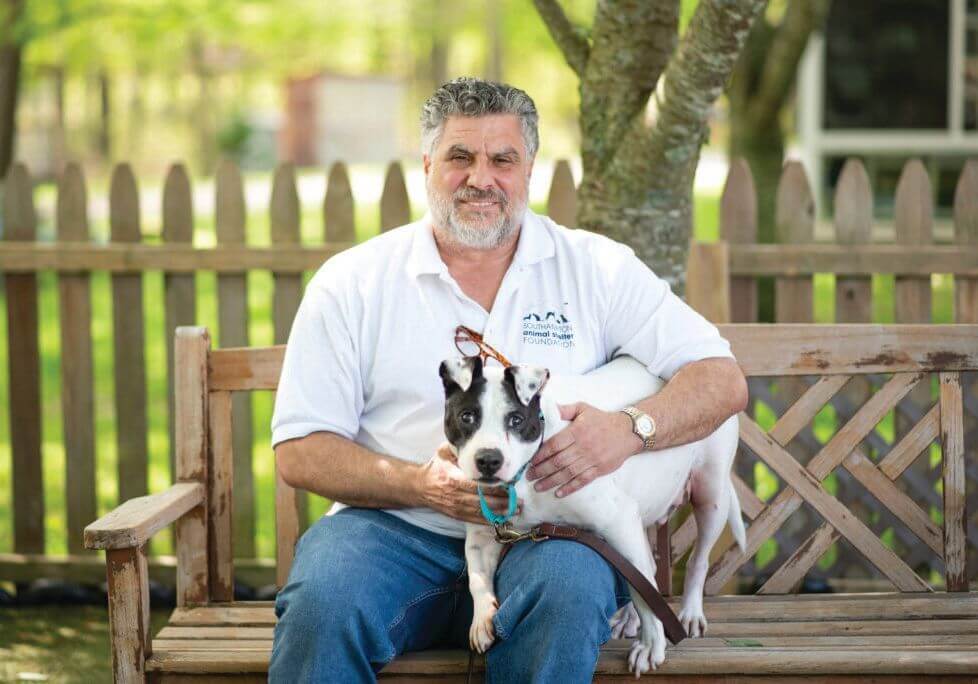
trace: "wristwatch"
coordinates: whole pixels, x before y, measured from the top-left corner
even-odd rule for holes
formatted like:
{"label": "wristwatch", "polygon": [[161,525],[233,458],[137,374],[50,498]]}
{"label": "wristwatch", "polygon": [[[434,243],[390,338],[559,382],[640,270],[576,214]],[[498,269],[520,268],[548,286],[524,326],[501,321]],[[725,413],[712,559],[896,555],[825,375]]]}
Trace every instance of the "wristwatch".
{"label": "wristwatch", "polygon": [[656,427],[655,421],[652,417],[633,406],[628,406],[620,410],[631,418],[632,422],[632,429],[633,433],[643,440],[645,450],[648,451],[653,449],[655,443]]}

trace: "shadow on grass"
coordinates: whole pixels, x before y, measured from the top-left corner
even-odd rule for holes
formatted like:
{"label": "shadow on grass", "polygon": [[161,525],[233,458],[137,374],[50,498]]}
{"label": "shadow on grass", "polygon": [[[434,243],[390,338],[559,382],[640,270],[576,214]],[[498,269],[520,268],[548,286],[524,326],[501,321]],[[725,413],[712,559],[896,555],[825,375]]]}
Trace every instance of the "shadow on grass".
{"label": "shadow on grass", "polygon": [[[34,607],[0,608],[0,682],[40,681],[73,684],[85,684],[111,681],[108,614],[105,608],[90,606],[42,606]],[[152,633],[159,631],[165,624],[171,611],[166,609],[152,611]]]}

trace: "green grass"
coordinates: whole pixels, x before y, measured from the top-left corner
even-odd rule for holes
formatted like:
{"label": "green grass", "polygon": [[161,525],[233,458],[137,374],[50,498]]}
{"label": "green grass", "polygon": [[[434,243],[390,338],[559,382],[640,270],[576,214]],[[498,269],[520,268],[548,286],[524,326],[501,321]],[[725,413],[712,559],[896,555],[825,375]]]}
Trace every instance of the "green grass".
{"label": "green grass", "polygon": [[[52,272],[39,275],[41,372],[42,376],[42,450],[44,486],[46,550],[50,554],[66,554],[64,491],[65,487],[65,456],[62,439],[57,277]],[[113,379],[111,281],[106,273],[94,273],[91,285],[97,468],[97,502],[99,515],[116,506],[116,453]],[[149,466],[149,492],[165,489],[170,482],[166,398],[163,278],[160,272],[147,272],[143,278],[146,351]],[[255,501],[258,556],[274,556],[274,468],[269,446],[272,393],[257,393],[253,400]],[[269,272],[255,271],[248,273],[249,340],[252,345],[273,344],[271,313],[272,278]],[[0,552],[12,551],[11,483],[9,416],[5,409],[0,416]],[[198,323],[210,329],[213,341],[219,340],[215,273],[200,273],[196,275]],[[695,199],[695,235],[700,240],[715,240],[718,232],[718,196],[699,194]],[[893,276],[873,277],[873,321],[893,322]],[[815,321],[830,322],[834,319],[834,276],[815,276]],[[934,322],[952,321],[952,289],[950,276],[934,275]],[[302,207],[302,243],[310,245],[323,243],[320,207]],[[356,209],[357,238],[362,241],[379,230],[379,207],[358,202]],[[269,221],[266,212],[253,212],[247,219],[247,240],[250,245],[270,245]],[[215,243],[212,215],[197,217],[195,244],[209,247]],[[828,408],[815,419],[815,432],[823,442],[835,429],[835,417]],[[758,494],[766,500],[777,488],[775,477],[759,465]],[[0,368],[7,369],[5,298],[0,304]],[[167,529],[152,540],[151,553],[172,553],[172,539]],[[108,228],[105,222],[94,222],[91,228],[94,240],[107,240]],[[328,502],[312,496],[310,515],[316,517],[325,510]],[[148,222],[143,228],[149,242],[158,241],[159,225]],[[9,407],[8,384],[0,382],[0,406]],[[54,239],[51,225],[40,225],[41,239]],[[892,440],[892,418],[878,428]],[[757,416],[765,428],[774,422],[773,414]],[[42,188],[38,196],[44,199],[51,188]],[[422,212],[415,207],[415,219]],[[542,213],[543,206],[532,207]]]}
{"label": "green grass", "polygon": [[[86,684],[111,681],[108,614],[104,607],[79,607],[47,606],[27,608],[0,608],[0,682],[36,681],[55,682],[62,684]],[[165,625],[170,611],[156,610],[151,615],[152,632],[155,633]]]}

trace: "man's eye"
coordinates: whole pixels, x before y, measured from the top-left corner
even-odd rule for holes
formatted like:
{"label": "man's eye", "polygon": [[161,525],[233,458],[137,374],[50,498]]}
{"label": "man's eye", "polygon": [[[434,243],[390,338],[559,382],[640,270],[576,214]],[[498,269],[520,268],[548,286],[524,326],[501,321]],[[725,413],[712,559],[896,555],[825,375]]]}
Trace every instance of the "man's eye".
{"label": "man's eye", "polygon": [[507,424],[509,428],[517,429],[522,426],[524,420],[523,416],[517,413],[513,413],[508,416],[507,420]]}
{"label": "man's eye", "polygon": [[461,423],[468,424],[474,424],[476,420],[476,415],[474,411],[470,410],[464,410],[459,415],[459,419]]}

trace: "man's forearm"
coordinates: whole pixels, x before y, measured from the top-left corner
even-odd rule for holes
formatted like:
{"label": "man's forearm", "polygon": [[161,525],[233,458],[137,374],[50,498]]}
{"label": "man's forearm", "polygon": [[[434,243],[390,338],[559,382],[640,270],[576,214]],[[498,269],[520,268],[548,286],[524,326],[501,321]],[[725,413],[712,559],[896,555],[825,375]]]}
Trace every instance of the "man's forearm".
{"label": "man's forearm", "polygon": [[[680,369],[660,392],[636,404],[637,408],[649,414],[656,422],[655,449],[666,448],[699,440],[709,435],[725,420],[745,407],[747,400],[747,387],[742,372],[733,360],[721,358],[693,362]],[[635,454],[642,450],[641,440],[634,435]],[[631,431],[631,419],[623,415],[626,429]]]}
{"label": "man's forearm", "polygon": [[292,486],[316,493],[329,499],[350,505],[371,508],[402,508],[422,505],[418,482],[419,465],[374,452],[334,433],[316,432],[305,437],[280,443],[275,449],[277,467],[284,480]]}

